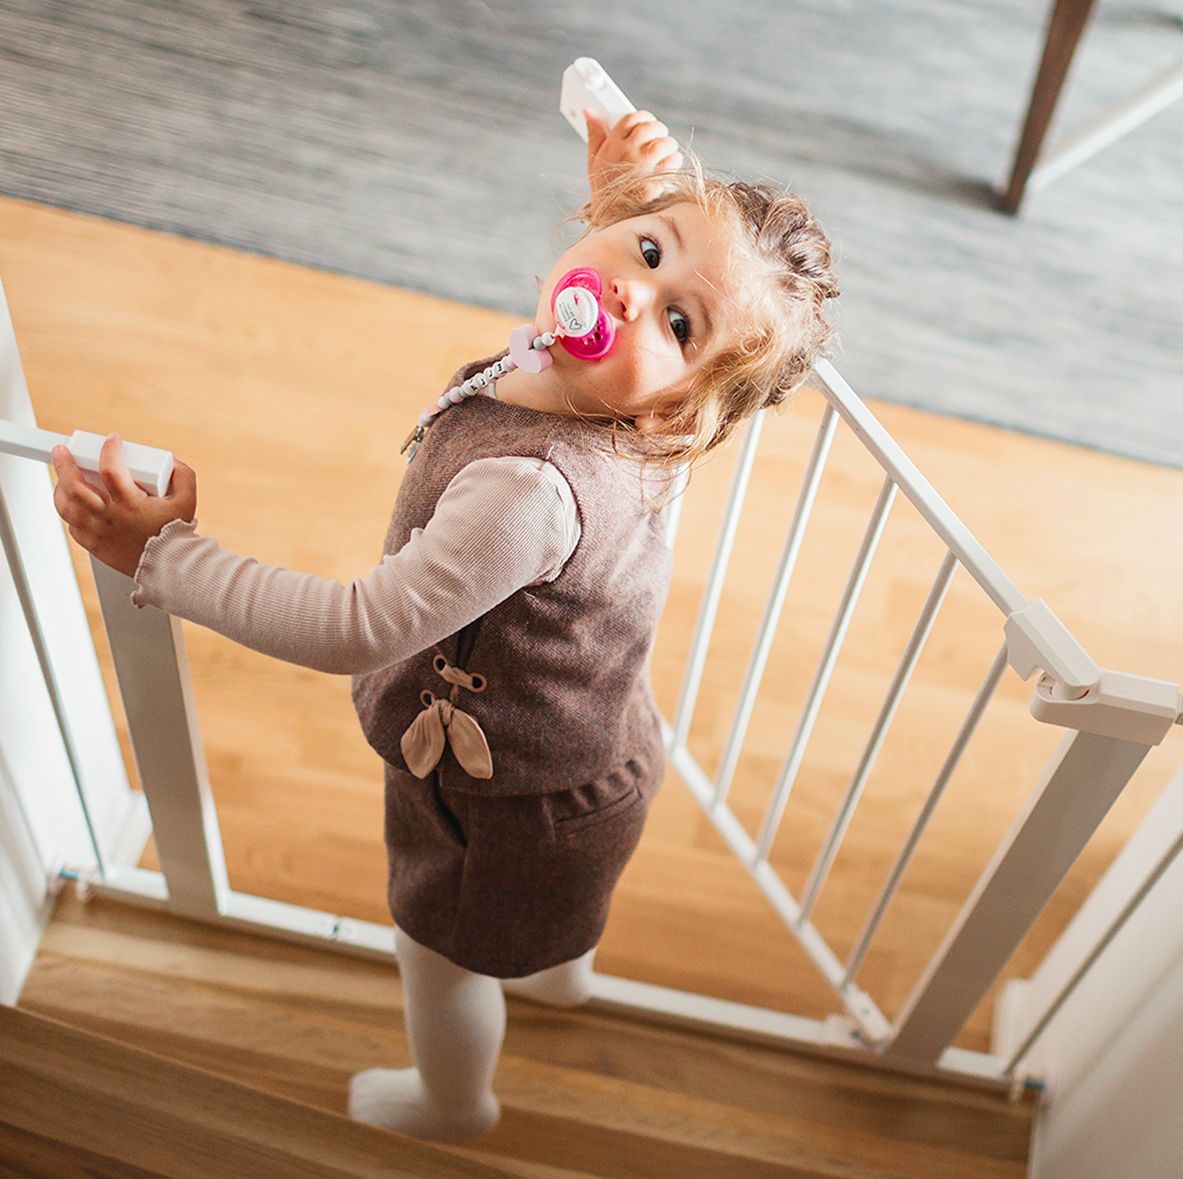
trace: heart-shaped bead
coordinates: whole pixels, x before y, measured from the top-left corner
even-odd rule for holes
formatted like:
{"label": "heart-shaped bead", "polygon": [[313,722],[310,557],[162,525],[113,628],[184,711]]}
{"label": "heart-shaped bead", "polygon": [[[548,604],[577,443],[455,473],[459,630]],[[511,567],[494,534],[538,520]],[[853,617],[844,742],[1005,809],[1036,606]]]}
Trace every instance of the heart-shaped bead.
{"label": "heart-shaped bead", "polygon": [[553,363],[553,359],[547,349],[534,349],[532,345],[537,332],[532,324],[523,324],[511,332],[509,340],[509,355],[515,366],[526,372],[534,374],[542,372]]}

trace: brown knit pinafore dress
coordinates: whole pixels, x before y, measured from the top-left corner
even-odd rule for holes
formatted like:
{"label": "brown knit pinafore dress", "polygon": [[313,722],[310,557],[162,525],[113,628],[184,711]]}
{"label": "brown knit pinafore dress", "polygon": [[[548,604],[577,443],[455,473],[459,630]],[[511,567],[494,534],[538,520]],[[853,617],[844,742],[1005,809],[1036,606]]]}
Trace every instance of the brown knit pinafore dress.
{"label": "brown knit pinafore dress", "polygon": [[[520,977],[577,957],[599,943],[614,888],[635,847],[666,768],[659,718],[650,687],[649,656],[669,585],[672,558],[637,464],[613,454],[603,431],[574,418],[475,396],[437,416],[403,479],[382,553],[396,553],[429,520],[442,493],[459,470],[479,458],[507,455],[535,456],[553,463],[570,483],[579,513],[581,539],[554,581],[525,587],[460,631],[401,663],[353,677],[352,696],[365,736],[385,762],[385,823],[391,917],[409,936],[469,970],[498,977]],[[497,357],[467,364],[449,382],[450,389]]]}

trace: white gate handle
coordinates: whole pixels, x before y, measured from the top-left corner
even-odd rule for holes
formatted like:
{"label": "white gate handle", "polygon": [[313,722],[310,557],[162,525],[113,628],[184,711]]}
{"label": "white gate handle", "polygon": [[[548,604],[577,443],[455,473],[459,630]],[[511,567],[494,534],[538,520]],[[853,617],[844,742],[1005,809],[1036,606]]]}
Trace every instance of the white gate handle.
{"label": "white gate handle", "polygon": [[[99,455],[106,436],[78,430],[69,437],[0,418],[0,451],[48,463],[52,462],[52,448],[58,445],[66,445],[89,483],[101,489],[106,489],[99,472]],[[123,441],[123,457],[134,481],[149,495],[163,496],[167,491],[174,467],[174,457],[172,452],[145,445]]]}

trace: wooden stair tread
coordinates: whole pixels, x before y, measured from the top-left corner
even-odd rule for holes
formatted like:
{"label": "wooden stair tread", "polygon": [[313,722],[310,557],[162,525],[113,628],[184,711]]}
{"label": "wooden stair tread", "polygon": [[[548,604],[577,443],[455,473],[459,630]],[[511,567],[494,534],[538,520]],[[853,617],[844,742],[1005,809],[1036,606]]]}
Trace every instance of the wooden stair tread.
{"label": "wooden stair tread", "polygon": [[0,1091],[0,1157],[40,1167],[43,1174],[103,1176],[161,1175],[204,1179],[216,1174],[349,1179],[356,1176],[504,1176],[505,1170],[471,1161],[461,1162],[432,1146],[284,1098],[22,1009],[0,1006],[0,1069],[6,1080]]}
{"label": "wooden stair tread", "polygon": [[[876,1176],[908,1179],[955,1174],[1023,1176],[1031,1113],[1029,1103],[1009,1104],[1004,1095],[937,1081],[919,1080],[589,1009],[557,1010],[510,997],[506,1040],[494,1083],[504,1111],[501,1125],[473,1143],[440,1147],[451,1156],[533,1179],[590,1176],[654,1179],[676,1174],[762,1179],[766,1176]],[[396,968],[225,930],[100,898],[83,905],[64,893],[21,999],[22,1006],[308,1105],[340,1112],[351,1071],[409,1064]]]}

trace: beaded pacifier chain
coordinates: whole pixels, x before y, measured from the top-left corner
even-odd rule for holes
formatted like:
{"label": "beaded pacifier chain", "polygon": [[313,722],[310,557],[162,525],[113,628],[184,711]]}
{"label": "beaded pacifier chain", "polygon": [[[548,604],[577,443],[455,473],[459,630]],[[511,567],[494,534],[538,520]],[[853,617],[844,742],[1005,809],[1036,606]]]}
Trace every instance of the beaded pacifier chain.
{"label": "beaded pacifier chain", "polygon": [[442,412],[487,388],[500,377],[517,368],[537,375],[554,362],[547,350],[558,341],[572,356],[592,362],[608,354],[615,340],[615,325],[599,304],[603,284],[599,273],[589,266],[568,271],[556,286],[550,302],[556,319],[556,331],[537,334],[533,324],[523,324],[510,333],[509,354],[445,393],[419,415],[418,422],[400,449],[409,465],[416,454],[428,428]]}

